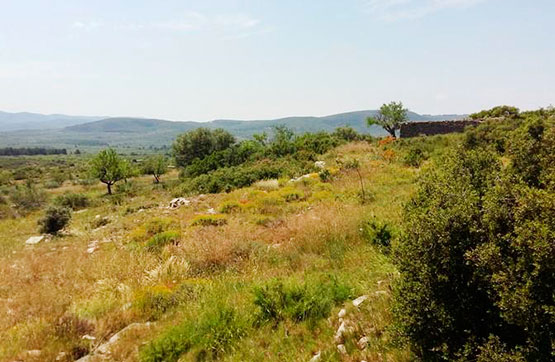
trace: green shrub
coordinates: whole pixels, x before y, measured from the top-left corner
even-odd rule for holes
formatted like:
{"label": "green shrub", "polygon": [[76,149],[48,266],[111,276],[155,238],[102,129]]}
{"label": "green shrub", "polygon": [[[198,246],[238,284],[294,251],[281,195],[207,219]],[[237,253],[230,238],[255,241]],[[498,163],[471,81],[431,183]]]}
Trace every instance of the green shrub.
{"label": "green shrub", "polygon": [[174,362],[179,360],[180,356],[188,352],[195,353],[194,360],[206,360],[217,359],[231,348],[235,342],[244,336],[250,327],[249,321],[239,316],[235,310],[226,306],[218,305],[193,320],[189,320],[167,331],[140,350],[140,360],[144,362]]}
{"label": "green shrub", "polygon": [[403,160],[405,165],[415,167],[419,167],[422,163],[423,161],[427,159],[427,157],[422,149],[413,147],[409,149],[409,150],[405,155]]}
{"label": "green shrub", "polygon": [[147,241],[145,248],[150,251],[156,251],[171,243],[172,244],[178,244],[180,237],[180,233],[177,231],[166,231],[155,235]]}
{"label": "green shrub", "polygon": [[495,154],[484,150],[465,151],[455,150],[439,164],[426,172],[420,182],[418,192],[406,206],[403,236],[394,252],[401,276],[394,289],[395,298],[394,309],[397,330],[410,341],[415,351],[425,360],[452,359],[493,361],[498,360],[514,361],[519,360],[550,361],[553,356],[553,343],[555,296],[552,291],[555,283],[555,190],[550,180],[552,176],[555,150],[555,133],[552,119],[526,115],[520,127],[509,135],[507,154],[510,166],[502,169]]}
{"label": "green shrub", "polygon": [[71,218],[71,210],[67,208],[63,207],[55,206],[50,206],[45,212],[45,216],[39,220],[40,232],[42,233],[55,234],[59,231],[63,229],[69,222]]}
{"label": "green shrub", "polygon": [[54,204],[68,208],[70,208],[73,210],[77,210],[85,208],[89,206],[90,202],[89,198],[86,195],[77,193],[67,193],[69,194],[60,195],[54,199]]}
{"label": "green shrub", "polygon": [[364,239],[375,245],[382,247],[389,247],[393,236],[393,231],[391,227],[388,223],[374,219],[363,222],[361,227],[361,231]]}
{"label": "green shrub", "polygon": [[58,181],[54,180],[50,180],[44,183],[44,187],[47,189],[52,189],[59,188],[61,185]]}
{"label": "green shrub", "polygon": [[133,304],[134,308],[140,312],[144,316],[151,320],[155,320],[159,318],[171,308],[177,305],[179,302],[177,295],[172,292],[173,291],[166,286],[162,285],[158,285],[153,287],[145,287],[136,293]]}
{"label": "green shrub", "polygon": [[320,171],[318,175],[321,181],[323,182],[327,182],[331,181],[332,177],[330,170],[326,169]]}
{"label": "green shrub", "polygon": [[241,210],[241,205],[236,201],[229,201],[222,203],[219,208],[219,212],[225,214],[229,214],[237,212]]}
{"label": "green shrub", "polygon": [[221,226],[227,224],[227,218],[223,215],[197,215],[191,222],[191,226]]}
{"label": "green shrub", "polygon": [[129,181],[117,184],[115,188],[117,193],[127,195],[125,196],[133,197],[138,195],[139,193],[139,187],[137,183],[131,180],[129,180]]}
{"label": "green shrub", "polygon": [[21,186],[17,185],[11,194],[10,199],[16,208],[22,211],[30,211],[35,210],[41,207],[45,202],[47,197],[45,191],[37,188],[36,186],[30,183],[25,184],[27,185]]}
{"label": "green shrub", "polygon": [[270,321],[277,322],[287,319],[297,322],[308,321],[312,324],[321,319],[328,317],[333,307],[351,297],[351,291],[349,287],[339,282],[334,278],[329,278],[325,280],[312,281],[304,284],[290,283],[286,284],[282,281],[278,280],[274,280],[264,285],[254,289],[254,303],[259,309],[258,318],[259,322],[266,322]]}

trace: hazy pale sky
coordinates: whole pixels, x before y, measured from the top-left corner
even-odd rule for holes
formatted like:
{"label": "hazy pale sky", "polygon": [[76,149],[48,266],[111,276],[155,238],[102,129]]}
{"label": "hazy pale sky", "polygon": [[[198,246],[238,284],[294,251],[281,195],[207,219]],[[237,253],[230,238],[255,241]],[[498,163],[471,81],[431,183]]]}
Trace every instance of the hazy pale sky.
{"label": "hazy pale sky", "polygon": [[198,0],[43,0],[0,0],[0,110],[114,116],[120,115],[153,117],[177,120],[207,120],[219,118],[259,119],[293,115],[323,115],[353,110],[374,109],[391,100],[401,100],[412,110],[422,113],[466,113],[501,104],[510,104],[526,109],[555,104],[555,0]]}

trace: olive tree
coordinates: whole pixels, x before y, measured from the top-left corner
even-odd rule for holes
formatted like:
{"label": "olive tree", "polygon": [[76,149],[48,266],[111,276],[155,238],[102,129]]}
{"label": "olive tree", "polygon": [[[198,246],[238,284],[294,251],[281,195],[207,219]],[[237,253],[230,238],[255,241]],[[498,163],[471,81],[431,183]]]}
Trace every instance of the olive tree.
{"label": "olive tree", "polygon": [[197,159],[201,159],[215,152],[224,150],[230,147],[236,142],[235,137],[228,132],[222,129],[211,130],[206,128],[199,128],[194,130],[186,132],[178,136],[173,145],[173,152],[177,165],[181,167],[185,167],[192,163],[193,160]]}
{"label": "olive tree", "polygon": [[373,117],[368,117],[367,122],[368,126],[374,125],[378,125],[385,129],[393,138],[396,138],[396,131],[400,129],[401,123],[408,121],[407,114],[408,110],[404,108],[402,102],[391,102],[388,104],[383,104],[377,114]]}
{"label": "olive tree", "polygon": [[162,155],[158,155],[156,156],[152,156],[147,159],[142,166],[142,170],[143,174],[151,175],[155,178],[155,183],[159,183],[161,175],[166,174],[168,167],[168,163],[166,158]]}
{"label": "olive tree", "polygon": [[117,182],[127,178],[130,168],[127,161],[119,156],[112,148],[100,151],[91,161],[91,175],[96,178],[97,178],[103,183],[107,185],[107,190],[108,194],[112,194],[111,187]]}

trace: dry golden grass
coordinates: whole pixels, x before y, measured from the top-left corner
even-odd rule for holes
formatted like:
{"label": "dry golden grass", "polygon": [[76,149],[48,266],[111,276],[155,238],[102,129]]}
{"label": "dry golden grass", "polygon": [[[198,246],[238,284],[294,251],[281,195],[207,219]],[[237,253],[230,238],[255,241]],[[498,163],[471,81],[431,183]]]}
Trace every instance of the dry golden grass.
{"label": "dry golden grass", "polygon": [[[133,307],[139,290],[159,285],[177,294],[183,286],[204,292],[188,299],[184,306],[169,307],[160,318],[155,328],[124,339],[118,345],[112,356],[114,360],[137,360],[140,343],[154,338],[159,332],[183,319],[192,318],[193,311],[200,310],[212,299],[232,300],[234,305],[252,308],[252,287],[271,278],[297,278],[302,281],[306,276],[327,273],[345,278],[357,293],[368,294],[387,289],[395,271],[389,260],[361,238],[359,228],[362,221],[374,214],[394,224],[400,220],[401,206],[413,190],[412,183],[417,172],[382,158],[381,149],[366,143],[353,143],[337,148],[324,157],[328,165],[339,170],[344,159],[358,158],[366,188],[373,198],[371,202],[362,203],[358,195],[360,185],[356,171],[339,171],[331,183],[323,184],[315,180],[289,185],[247,188],[229,193],[194,198],[192,205],[170,210],[164,207],[173,195],[158,187],[125,200],[122,205],[114,205],[102,196],[103,186],[65,186],[51,193],[86,192],[102,202],[73,216],[69,234],[34,246],[24,246],[26,238],[36,233],[38,212],[21,219],[0,221],[0,234],[4,239],[0,245],[0,309],[8,312],[0,314],[0,360],[24,359],[28,350],[42,350],[40,360],[54,360],[60,352],[68,353],[77,348],[91,349],[130,323],[145,321],[148,317]],[[264,327],[257,334],[245,337],[240,347],[224,358],[230,360],[306,360],[317,350],[326,351],[331,360],[339,359],[332,342],[337,322],[334,316],[314,330],[302,325],[284,323],[275,330]],[[410,360],[410,354],[389,344],[387,328],[390,322],[389,295],[373,297],[358,311],[350,311],[358,323],[351,340],[366,332],[372,345],[363,353],[347,346],[352,352],[351,360]],[[180,235],[177,245],[171,243],[156,251],[148,251],[144,246],[153,235],[146,231],[155,218],[171,220],[161,229],[177,231]],[[218,226],[191,226],[191,221],[212,209],[219,210],[222,204],[231,202],[241,205],[239,209],[226,215],[227,224]],[[92,328],[88,333],[97,339],[88,345],[82,338],[82,331],[71,329],[68,335],[60,335],[59,325],[62,318],[76,318]],[[92,225],[97,214],[111,219],[107,225],[95,229]],[[150,177],[133,180],[142,187],[151,187]],[[98,249],[91,253],[86,252],[93,243]]]}

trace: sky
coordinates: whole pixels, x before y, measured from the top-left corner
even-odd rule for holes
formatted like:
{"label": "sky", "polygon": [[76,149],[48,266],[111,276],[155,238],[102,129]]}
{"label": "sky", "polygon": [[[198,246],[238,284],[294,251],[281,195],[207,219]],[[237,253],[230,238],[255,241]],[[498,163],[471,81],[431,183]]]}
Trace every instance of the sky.
{"label": "sky", "polygon": [[296,115],[325,115],[349,111],[379,108],[382,103],[396,100],[417,113],[436,114],[468,113],[503,104],[532,109],[555,104],[555,0],[149,0],[0,0],[0,110],[103,116],[136,116],[175,120],[264,119]]}

